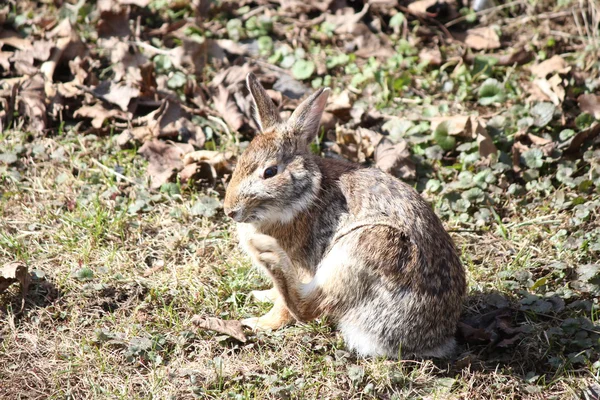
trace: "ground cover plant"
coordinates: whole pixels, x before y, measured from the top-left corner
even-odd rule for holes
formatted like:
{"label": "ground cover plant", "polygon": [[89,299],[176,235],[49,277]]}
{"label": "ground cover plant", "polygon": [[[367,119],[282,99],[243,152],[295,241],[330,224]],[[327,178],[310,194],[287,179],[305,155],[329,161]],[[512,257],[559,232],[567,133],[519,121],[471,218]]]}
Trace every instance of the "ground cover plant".
{"label": "ground cover plant", "polygon": [[[599,5],[591,0],[519,0],[494,4],[426,1],[277,0],[235,1],[104,0],[100,1],[10,1],[0,7],[0,399],[384,398],[540,399],[599,398],[600,334],[598,295],[600,291],[600,130]],[[244,77],[254,71],[285,117],[314,88],[329,86],[332,91],[314,152],[379,167],[413,185],[432,205],[455,240],[468,274],[469,295],[457,334],[459,351],[451,361],[355,359],[325,319],[268,333],[242,333],[236,325],[219,323],[263,314],[270,307],[249,297],[250,291],[270,286],[237,249],[234,226],[221,212],[224,190],[237,158],[255,133]]]}

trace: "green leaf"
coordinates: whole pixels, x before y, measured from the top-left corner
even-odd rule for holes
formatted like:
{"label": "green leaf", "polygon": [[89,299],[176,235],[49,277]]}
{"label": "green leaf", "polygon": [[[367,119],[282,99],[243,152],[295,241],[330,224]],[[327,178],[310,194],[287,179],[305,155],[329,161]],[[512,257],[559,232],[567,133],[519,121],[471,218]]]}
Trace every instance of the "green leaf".
{"label": "green leaf", "polygon": [[191,214],[197,216],[211,217],[216,214],[216,210],[221,207],[221,203],[216,199],[212,197],[206,196],[201,196],[191,209]]}
{"label": "green leaf", "polygon": [[350,58],[347,54],[342,53],[335,56],[328,57],[326,61],[326,67],[329,69],[336,68],[334,67],[346,65],[349,62]]}
{"label": "green leaf", "polygon": [[447,151],[454,149],[456,145],[456,139],[448,134],[450,127],[450,121],[447,120],[442,122],[438,125],[433,133],[433,140],[443,149]]}
{"label": "green leaf", "polygon": [[593,116],[587,113],[582,113],[575,119],[575,123],[578,129],[582,130],[587,128],[590,127],[594,120]]}
{"label": "green leaf", "polygon": [[499,103],[503,102],[506,98],[504,87],[495,79],[490,78],[485,81],[480,87],[478,92],[479,98],[479,104],[486,106],[495,103]]}
{"label": "green leaf", "polygon": [[315,65],[313,61],[307,60],[297,60],[294,64],[292,68],[292,73],[293,77],[299,80],[305,80],[311,77],[315,70]]}
{"label": "green leaf", "polygon": [[183,87],[187,81],[187,78],[185,74],[179,71],[176,71],[167,82],[167,86],[172,89],[177,89]]}
{"label": "green leaf", "polygon": [[4,163],[9,165],[15,163],[17,160],[17,155],[13,153],[3,153],[1,154],[0,155],[0,163]]}
{"label": "green leaf", "polygon": [[389,22],[389,26],[393,28],[396,27],[401,27],[406,19],[403,13],[399,12],[397,12],[390,20]]}
{"label": "green leaf", "polygon": [[482,202],[485,198],[485,194],[484,194],[483,190],[478,187],[474,187],[462,193],[462,197],[472,203],[478,203]]}
{"label": "green leaf", "polygon": [[436,193],[440,191],[442,186],[441,182],[439,180],[433,179],[428,180],[426,186],[426,191],[430,192],[431,193]]}
{"label": "green leaf", "polygon": [[523,153],[522,156],[525,163],[529,168],[541,168],[543,165],[543,152],[537,148],[533,148]]}
{"label": "green leaf", "polygon": [[92,280],[94,276],[94,272],[88,267],[84,267],[75,272],[75,277],[81,281],[87,281]]}
{"label": "green leaf", "polygon": [[259,50],[259,51],[261,55],[266,56],[270,55],[272,52],[274,47],[272,38],[269,36],[262,36],[257,39],[257,42]]}
{"label": "green leaf", "polygon": [[547,102],[541,102],[533,106],[531,110],[531,115],[534,119],[534,125],[540,127],[544,127],[552,120],[556,107],[554,104]]}
{"label": "green leaf", "polygon": [[574,136],[575,135],[575,131],[571,129],[563,129],[559,134],[559,138],[561,141],[565,141]]}

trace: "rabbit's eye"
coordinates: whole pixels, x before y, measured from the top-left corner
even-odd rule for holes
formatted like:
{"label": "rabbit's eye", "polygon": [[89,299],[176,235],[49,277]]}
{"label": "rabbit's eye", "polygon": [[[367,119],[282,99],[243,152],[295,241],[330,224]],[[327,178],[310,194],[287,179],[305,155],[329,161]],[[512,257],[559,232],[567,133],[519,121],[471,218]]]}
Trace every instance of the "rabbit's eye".
{"label": "rabbit's eye", "polygon": [[264,179],[268,179],[274,177],[277,173],[278,171],[276,166],[272,166],[265,169],[263,173],[263,177]]}

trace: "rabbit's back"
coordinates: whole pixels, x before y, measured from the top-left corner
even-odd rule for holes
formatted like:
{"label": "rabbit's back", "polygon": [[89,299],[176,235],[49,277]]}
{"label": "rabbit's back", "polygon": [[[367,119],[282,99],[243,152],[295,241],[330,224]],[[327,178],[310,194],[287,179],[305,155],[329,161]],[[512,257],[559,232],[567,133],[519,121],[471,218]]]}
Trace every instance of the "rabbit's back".
{"label": "rabbit's back", "polygon": [[324,185],[333,184],[332,192],[339,190],[339,201],[329,203],[329,210],[323,213],[337,215],[338,226],[330,240],[330,244],[316,270],[313,285],[331,285],[325,289],[328,299],[324,304],[325,311],[336,319],[349,347],[364,355],[398,355],[399,348],[404,354],[444,356],[453,348],[455,331],[466,289],[464,270],[451,239],[432,209],[412,187],[375,168],[351,168],[335,177],[325,174]]}

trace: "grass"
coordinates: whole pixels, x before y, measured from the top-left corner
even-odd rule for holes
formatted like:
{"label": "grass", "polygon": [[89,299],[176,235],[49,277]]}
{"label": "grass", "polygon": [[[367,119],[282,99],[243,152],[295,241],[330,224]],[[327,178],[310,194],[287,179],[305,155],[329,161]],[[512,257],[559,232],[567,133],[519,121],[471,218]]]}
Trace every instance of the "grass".
{"label": "grass", "polygon": [[[20,313],[16,287],[4,295],[0,350],[0,382],[4,399],[46,398],[111,398],[134,399],[163,398],[449,398],[573,398],[598,378],[596,366],[571,365],[562,352],[564,346],[547,336],[548,329],[560,327],[568,315],[598,321],[597,308],[587,314],[570,310],[545,318],[534,312],[523,312],[515,326],[527,325],[532,328],[509,352],[466,344],[461,345],[461,356],[451,364],[429,361],[358,360],[344,350],[343,341],[325,321],[255,335],[244,345],[215,334],[196,330],[189,321],[195,313],[230,319],[257,315],[268,310],[268,305],[254,304],[247,295],[253,289],[269,285],[236,249],[232,227],[222,218],[196,218],[190,214],[191,200],[199,193],[157,196],[147,212],[129,214],[126,207],[135,201],[137,188],[94,166],[93,159],[102,159],[103,165],[126,164],[128,176],[144,181],[143,163],[130,152],[117,151],[110,137],[78,137],[74,133],[42,141],[50,153],[64,147],[66,156],[61,160],[27,158],[20,181],[5,176],[1,207],[2,212],[0,252],[2,263],[17,259],[27,262],[36,275],[24,312]],[[569,213],[541,214],[542,205],[505,220],[506,238],[491,231],[484,234],[461,232],[453,233],[468,272],[470,293],[465,315],[476,315],[489,307],[488,293],[497,292],[517,307],[523,293],[515,289],[537,276],[555,278],[552,272],[538,272],[552,262],[577,263],[590,258],[586,251],[562,251],[550,242],[556,228],[566,223]],[[552,357],[566,360],[559,369],[538,374],[539,362]],[[148,276],[143,275],[159,262],[165,265]],[[22,138],[7,138],[15,144]]]}
{"label": "grass", "polygon": [[[503,47],[533,52],[532,66],[559,53],[573,69],[559,79],[567,95],[546,124],[534,125],[532,108],[541,101],[528,99],[533,79],[527,65],[497,65],[481,59],[466,63],[465,48],[447,41],[418,18],[395,30],[386,25],[389,15],[373,6],[365,21],[382,24],[382,32],[393,44],[394,56],[367,60],[341,50],[338,44],[350,41],[324,22],[305,35],[290,29],[298,15],[272,8],[274,28],[259,21],[248,22],[243,15],[255,9],[254,2],[242,12],[221,1],[208,22],[218,38],[262,37],[261,63],[265,72],[295,69],[306,86],[331,85],[334,97],[348,87],[353,108],[336,113],[338,137],[325,130],[315,151],[373,161],[371,149],[351,134],[359,126],[385,133],[395,142],[406,140],[417,169],[412,184],[429,200],[455,240],[468,275],[469,295],[464,308],[457,356],[450,361],[358,359],[346,351],[341,337],[327,319],[251,336],[242,344],[226,336],[197,329],[191,322],[193,315],[238,319],[265,314],[270,305],[253,302],[248,293],[270,286],[237,247],[235,229],[219,210],[211,217],[202,216],[205,197],[222,200],[223,184],[201,188],[175,181],[151,191],[145,162],[133,149],[119,149],[116,135],[127,125],[109,117],[100,129],[91,129],[89,119],[72,119],[73,106],[43,134],[28,132],[27,118],[13,117],[11,126],[0,134],[0,156],[15,154],[17,161],[0,161],[0,266],[13,261],[25,261],[34,277],[22,311],[18,285],[0,295],[0,399],[352,399],[545,399],[598,398],[600,391],[600,344],[598,258],[600,254],[600,154],[597,140],[586,142],[579,153],[562,153],[569,136],[583,131],[595,120],[577,107],[578,94],[593,93],[598,76],[597,39],[598,14],[589,2],[577,2],[577,23],[564,16],[565,7],[534,0],[481,13],[484,25],[499,24]],[[158,56],[151,59],[160,77],[178,78],[162,89],[201,114],[181,81],[202,85],[211,113],[191,121],[209,133],[205,149],[238,151],[251,135],[245,127],[231,134],[205,84],[228,64],[206,64],[199,80]],[[470,114],[483,118],[499,157],[482,161],[476,139],[449,134],[447,123],[433,133],[430,128],[431,118]],[[119,63],[110,64],[88,21],[95,9],[84,4],[60,9],[73,20],[99,64],[92,68],[103,79],[112,79]],[[189,3],[174,11],[154,0],[149,8],[132,10],[131,18],[142,17],[142,34],[193,15]],[[444,52],[441,66],[427,66],[419,61],[419,50],[433,47]],[[10,8],[7,20],[27,33],[30,27],[17,16],[19,6],[41,14],[32,1]],[[163,51],[182,40],[155,33],[151,44]],[[308,72],[325,61],[325,72]],[[533,141],[550,140],[551,150]],[[235,59],[238,65],[250,61],[245,55]],[[226,22],[239,17],[243,27]],[[195,27],[185,35],[205,34]],[[487,80],[490,92],[479,91]],[[0,81],[0,96],[7,89]],[[0,100],[0,121],[5,110]]]}

